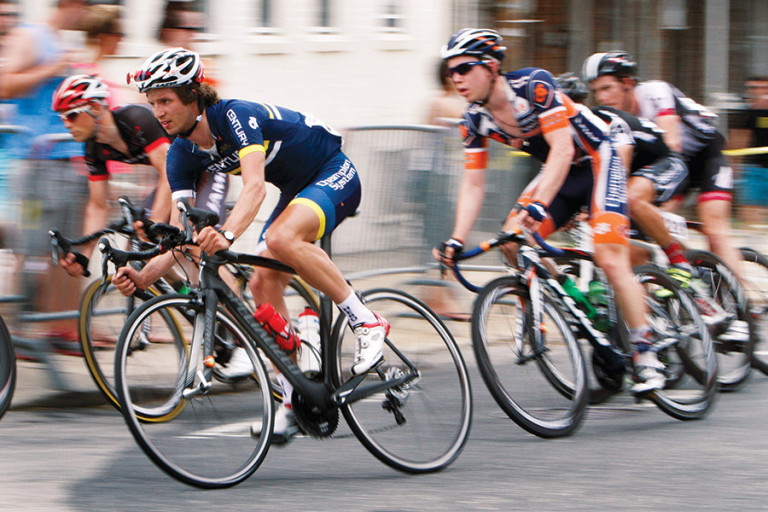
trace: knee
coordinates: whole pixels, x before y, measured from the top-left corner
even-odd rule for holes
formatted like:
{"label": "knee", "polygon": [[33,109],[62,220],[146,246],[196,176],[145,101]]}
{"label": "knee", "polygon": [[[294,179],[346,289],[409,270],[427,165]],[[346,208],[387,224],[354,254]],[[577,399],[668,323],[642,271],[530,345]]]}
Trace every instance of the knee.
{"label": "knee", "polygon": [[290,255],[296,239],[291,233],[281,230],[272,229],[267,231],[264,241],[269,251],[278,259],[284,262],[286,257]]}

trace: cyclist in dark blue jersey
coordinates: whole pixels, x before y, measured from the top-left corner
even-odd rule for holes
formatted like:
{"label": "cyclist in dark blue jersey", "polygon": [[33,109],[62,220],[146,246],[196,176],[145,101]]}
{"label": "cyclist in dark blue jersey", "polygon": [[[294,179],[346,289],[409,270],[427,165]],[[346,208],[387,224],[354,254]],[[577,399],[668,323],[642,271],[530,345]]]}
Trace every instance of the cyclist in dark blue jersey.
{"label": "cyclist in dark blue jersey", "polygon": [[526,188],[503,225],[504,231],[513,231],[521,224],[546,236],[568,220],[582,205],[589,204],[595,244],[595,261],[605,272],[615,291],[618,304],[631,330],[631,340],[635,346],[635,393],[646,393],[664,386],[663,366],[652,349],[651,333],[646,320],[646,307],[640,286],[634,279],[630,266],[627,233],[626,175],[609,136],[607,125],[588,110],[581,110],[561,91],[548,71],[536,68],[526,68],[503,74],[500,69],[505,53],[498,33],[484,29],[462,29],[454,34],[443,48],[441,57],[448,62],[448,73],[460,94],[469,102],[461,127],[464,136],[465,168],[459,191],[454,228],[451,239],[445,242],[443,261],[450,266],[452,254],[463,248],[463,241],[470,232],[483,203],[489,139],[523,149],[543,163],[542,171]]}
{"label": "cyclist in dark blue jersey", "polygon": [[[281,198],[262,232],[261,253],[290,265],[309,284],[329,296],[347,316],[358,340],[353,375],[368,372],[382,361],[383,342],[388,330],[387,322],[364,306],[325,252],[314,243],[357,209],[360,199],[360,182],[356,169],[341,150],[341,136],[309,115],[273,105],[239,100],[220,100],[215,90],[203,82],[203,67],[198,54],[181,48],[163,50],[149,58],[131,78],[146,95],[156,117],[168,133],[177,137],[168,152],[167,169],[173,198],[194,198],[192,184],[201,173],[229,173],[243,176],[243,188],[229,217],[219,230],[206,226],[195,238],[201,250],[210,254],[227,249],[248,227],[254,219],[266,195],[265,181],[280,188]],[[289,317],[282,293],[290,276],[267,269],[257,269],[250,284],[255,300],[273,304],[280,313]],[[172,261],[171,254],[154,258],[140,273],[124,266],[113,281],[123,293],[150,285]],[[295,419],[290,409],[291,385],[280,375],[285,400],[276,417],[275,432],[286,439],[296,430]]]}

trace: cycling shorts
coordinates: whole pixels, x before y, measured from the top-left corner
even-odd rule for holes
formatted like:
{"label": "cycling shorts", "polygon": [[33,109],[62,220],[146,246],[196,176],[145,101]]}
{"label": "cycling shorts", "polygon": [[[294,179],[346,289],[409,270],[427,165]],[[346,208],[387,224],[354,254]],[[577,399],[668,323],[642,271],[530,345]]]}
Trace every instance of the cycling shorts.
{"label": "cycling shorts", "polygon": [[317,240],[330,233],[346,218],[354,214],[359,206],[361,197],[361,185],[358,173],[351,161],[340,151],[336,156],[328,160],[321,170],[317,173],[312,182],[293,197],[281,197],[266,223],[260,236],[257,254],[265,249],[264,238],[268,228],[290,204],[303,204],[314,210],[320,220],[320,226],[314,240]]}
{"label": "cycling shorts", "polygon": [[684,162],[678,156],[667,156],[657,160],[653,163],[637,170],[630,175],[633,177],[642,177],[648,179],[653,183],[655,191],[655,204],[659,205],[671,199],[677,190],[689,183],[688,170]]}
{"label": "cycling shorts", "polygon": [[700,191],[698,199],[699,202],[710,200],[724,200],[731,201],[733,192],[733,171],[726,161],[722,152],[725,142],[724,137],[718,132],[708,144],[686,159],[689,172],[689,183],[683,184],[675,190],[675,195],[683,195],[692,188],[696,187]]}

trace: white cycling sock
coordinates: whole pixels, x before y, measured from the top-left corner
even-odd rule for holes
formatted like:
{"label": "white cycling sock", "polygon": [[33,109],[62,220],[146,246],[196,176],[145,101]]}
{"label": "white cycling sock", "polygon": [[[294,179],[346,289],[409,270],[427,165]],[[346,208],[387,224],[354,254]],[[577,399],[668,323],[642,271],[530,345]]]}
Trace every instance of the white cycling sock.
{"label": "white cycling sock", "polygon": [[283,394],[283,403],[287,408],[291,408],[291,400],[293,391],[293,387],[291,383],[287,380],[283,374],[277,374],[276,378],[281,387]]}
{"label": "white cycling sock", "polygon": [[350,325],[354,327],[363,323],[373,323],[377,321],[376,317],[374,315],[360,300],[354,291],[353,291],[350,296],[341,303],[337,305],[342,312],[347,315]]}

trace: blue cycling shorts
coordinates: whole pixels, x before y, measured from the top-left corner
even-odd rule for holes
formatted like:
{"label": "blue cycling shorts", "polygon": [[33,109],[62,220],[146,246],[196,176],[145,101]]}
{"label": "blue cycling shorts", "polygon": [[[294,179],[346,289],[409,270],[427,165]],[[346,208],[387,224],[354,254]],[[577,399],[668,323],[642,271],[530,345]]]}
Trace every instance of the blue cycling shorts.
{"label": "blue cycling shorts", "polygon": [[358,173],[351,161],[340,151],[337,155],[327,161],[308,186],[303,189],[294,197],[281,197],[266,223],[260,236],[259,243],[263,242],[267,229],[289,204],[303,204],[313,209],[319,218],[320,226],[315,241],[330,233],[346,218],[354,214],[359,206],[361,197],[361,186]]}

